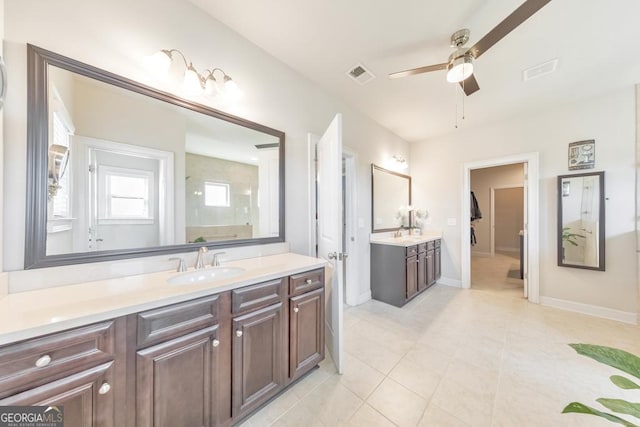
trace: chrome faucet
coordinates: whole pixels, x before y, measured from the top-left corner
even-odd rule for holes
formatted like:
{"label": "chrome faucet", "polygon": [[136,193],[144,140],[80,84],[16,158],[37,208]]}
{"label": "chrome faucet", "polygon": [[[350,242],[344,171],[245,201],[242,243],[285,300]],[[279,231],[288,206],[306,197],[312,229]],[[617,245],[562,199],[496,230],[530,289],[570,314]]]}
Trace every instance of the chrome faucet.
{"label": "chrome faucet", "polygon": [[203,246],[199,248],[194,268],[197,269],[204,269],[205,267],[205,260],[204,262],[205,255],[208,251],[208,248]]}
{"label": "chrome faucet", "polygon": [[219,266],[221,265],[220,260],[220,256],[226,254],[226,252],[218,252],[213,254],[212,264],[211,265],[215,267],[215,266]]}
{"label": "chrome faucet", "polygon": [[172,257],[168,259],[171,261],[179,261],[178,266],[176,270],[178,272],[183,272],[187,271],[187,268],[184,259],[181,257]]}

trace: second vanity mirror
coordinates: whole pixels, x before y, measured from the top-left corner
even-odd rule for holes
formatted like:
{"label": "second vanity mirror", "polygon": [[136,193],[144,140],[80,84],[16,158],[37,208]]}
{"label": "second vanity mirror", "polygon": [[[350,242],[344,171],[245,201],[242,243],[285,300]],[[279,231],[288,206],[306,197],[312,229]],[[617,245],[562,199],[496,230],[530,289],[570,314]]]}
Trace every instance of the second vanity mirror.
{"label": "second vanity mirror", "polygon": [[284,241],[284,133],[183,99],[34,46],[28,46],[29,75],[28,178],[25,269],[194,250],[201,246],[218,247],[279,242]]}
{"label": "second vanity mirror", "polygon": [[372,178],[372,232],[380,232],[397,230],[403,227],[409,227],[411,223],[410,213],[408,209],[411,204],[411,177],[409,176],[385,169],[376,165],[372,164],[371,170]]}
{"label": "second vanity mirror", "polygon": [[605,271],[605,218],[604,171],[578,174],[558,176],[558,265],[560,266]]}

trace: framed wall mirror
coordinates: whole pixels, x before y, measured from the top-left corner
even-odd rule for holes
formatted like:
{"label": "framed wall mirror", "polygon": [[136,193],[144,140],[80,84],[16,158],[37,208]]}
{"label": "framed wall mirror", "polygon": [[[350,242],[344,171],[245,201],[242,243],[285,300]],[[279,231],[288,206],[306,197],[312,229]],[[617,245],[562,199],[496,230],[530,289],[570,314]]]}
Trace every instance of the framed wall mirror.
{"label": "framed wall mirror", "polygon": [[605,216],[604,171],[558,176],[558,266],[605,271]]}
{"label": "framed wall mirror", "polygon": [[28,45],[28,101],[27,204],[25,269],[182,252],[204,246],[209,248],[284,242],[284,133],[189,101],[34,46]]}
{"label": "framed wall mirror", "polygon": [[411,218],[409,207],[411,204],[411,177],[372,164],[371,170],[372,180],[372,232],[377,232],[392,231],[411,226]]}

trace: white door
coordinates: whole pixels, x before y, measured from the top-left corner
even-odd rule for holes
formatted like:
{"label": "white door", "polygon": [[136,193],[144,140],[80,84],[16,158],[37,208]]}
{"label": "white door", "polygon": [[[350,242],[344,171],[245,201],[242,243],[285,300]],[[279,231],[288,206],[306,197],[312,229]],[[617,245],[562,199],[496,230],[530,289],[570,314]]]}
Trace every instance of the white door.
{"label": "white door", "polygon": [[318,225],[317,235],[318,257],[328,260],[329,266],[326,273],[332,275],[331,288],[327,289],[326,306],[326,337],[327,345],[339,373],[343,372],[343,335],[342,331],[343,303],[343,292],[342,211],[342,114],[337,114],[322,137],[317,141],[317,203]]}
{"label": "white door", "polygon": [[523,244],[521,258],[523,265],[523,276],[524,294],[524,298],[528,298],[528,164],[526,161],[523,165],[524,172],[523,187]]}

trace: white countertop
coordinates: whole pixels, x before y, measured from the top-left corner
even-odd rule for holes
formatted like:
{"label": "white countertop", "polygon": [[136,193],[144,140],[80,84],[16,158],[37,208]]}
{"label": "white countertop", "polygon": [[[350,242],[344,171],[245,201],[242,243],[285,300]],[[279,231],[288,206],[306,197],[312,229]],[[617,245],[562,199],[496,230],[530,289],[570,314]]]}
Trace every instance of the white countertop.
{"label": "white countertop", "polygon": [[243,267],[245,271],[234,277],[219,279],[211,282],[182,285],[173,285],[166,282],[168,278],[181,274],[174,271],[139,275],[77,284],[6,295],[0,298],[0,345],[146,310],[225,291],[325,266],[324,260],[292,253],[281,254],[226,262],[224,266]]}
{"label": "white countertop", "polygon": [[381,235],[372,234],[370,238],[370,243],[375,244],[380,244],[407,247],[431,241],[437,240],[442,238],[442,234],[440,233],[431,232],[420,235],[410,235],[399,237],[389,237],[387,234]]}

